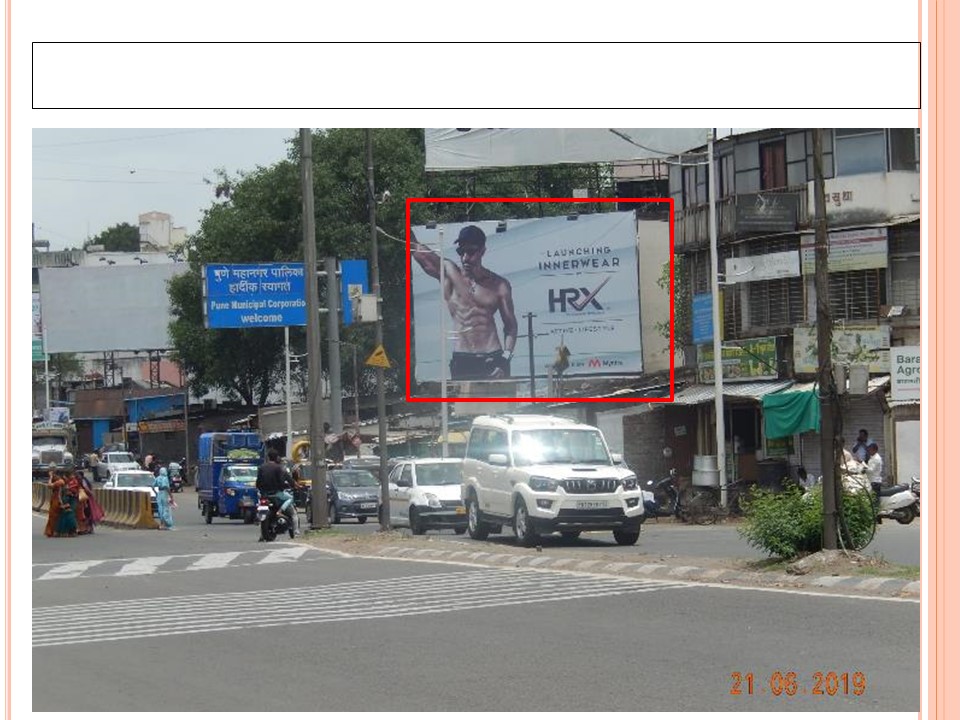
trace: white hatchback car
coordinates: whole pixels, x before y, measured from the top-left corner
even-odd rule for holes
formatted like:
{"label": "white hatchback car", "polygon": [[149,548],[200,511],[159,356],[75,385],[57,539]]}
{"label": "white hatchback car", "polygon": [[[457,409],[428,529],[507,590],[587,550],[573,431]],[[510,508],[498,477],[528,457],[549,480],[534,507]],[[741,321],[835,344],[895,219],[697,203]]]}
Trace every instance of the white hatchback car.
{"label": "white hatchback car", "polygon": [[408,525],[414,535],[421,535],[429,528],[453,528],[458,535],[464,533],[467,525],[465,509],[460,498],[462,460],[449,458],[419,458],[402,460],[396,464],[389,476],[390,518],[391,525]]}
{"label": "white hatchback car", "polygon": [[151,505],[154,515],[157,515],[157,505],[156,492],[153,487],[155,477],[151,472],[142,470],[118,470],[111,474],[110,478],[105,482],[103,487],[137,492],[150,493]]}

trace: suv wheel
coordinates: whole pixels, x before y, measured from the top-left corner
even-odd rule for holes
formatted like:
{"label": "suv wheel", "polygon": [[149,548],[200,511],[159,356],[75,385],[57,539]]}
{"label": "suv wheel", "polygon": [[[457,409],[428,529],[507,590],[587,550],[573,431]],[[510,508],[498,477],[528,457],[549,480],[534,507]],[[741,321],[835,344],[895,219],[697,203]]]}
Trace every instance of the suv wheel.
{"label": "suv wheel", "polygon": [[535,532],[524,502],[522,498],[518,498],[516,502],[513,523],[513,529],[518,541],[525,547],[531,547],[537,544],[539,540],[539,535]]}
{"label": "suv wheel", "polygon": [[468,530],[470,537],[475,540],[485,540],[488,536],[489,532],[489,528],[480,518],[480,512],[477,500],[475,494],[471,493],[467,502]]}
{"label": "suv wheel", "polygon": [[617,544],[622,546],[635,545],[640,535],[640,530],[614,530],[613,534]]}

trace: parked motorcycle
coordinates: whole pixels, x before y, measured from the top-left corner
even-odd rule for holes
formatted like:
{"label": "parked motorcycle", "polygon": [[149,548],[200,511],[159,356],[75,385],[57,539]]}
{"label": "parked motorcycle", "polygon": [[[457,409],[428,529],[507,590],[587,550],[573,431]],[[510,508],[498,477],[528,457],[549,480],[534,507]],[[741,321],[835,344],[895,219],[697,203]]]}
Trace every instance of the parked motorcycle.
{"label": "parked motorcycle", "polygon": [[921,482],[919,476],[912,476],[910,487],[911,491],[916,495],[915,511],[918,518],[920,515]]}
{"label": "parked motorcycle", "polygon": [[293,538],[293,531],[289,526],[289,521],[286,515],[280,512],[280,503],[261,495],[257,507],[256,516],[260,529],[260,542],[272,542],[279,535],[289,532]]}
{"label": "parked motorcycle", "polygon": [[878,519],[883,518],[891,518],[904,525],[910,524],[918,514],[918,508],[919,498],[912,491],[909,485],[899,484],[891,487],[881,488],[879,492],[879,502],[877,515]]}

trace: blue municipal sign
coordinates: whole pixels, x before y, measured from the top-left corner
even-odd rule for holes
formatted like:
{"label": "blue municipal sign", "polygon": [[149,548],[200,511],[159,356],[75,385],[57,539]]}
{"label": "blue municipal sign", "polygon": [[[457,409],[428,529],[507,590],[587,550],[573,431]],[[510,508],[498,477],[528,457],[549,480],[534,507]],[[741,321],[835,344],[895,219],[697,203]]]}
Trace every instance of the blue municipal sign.
{"label": "blue municipal sign", "polygon": [[367,265],[367,260],[342,260],[340,264],[340,280],[342,320],[345,325],[350,325],[353,321],[353,308],[351,300],[354,294],[365,294],[369,293]]}
{"label": "blue municipal sign", "polygon": [[301,326],[306,325],[307,312],[303,263],[264,263],[260,264],[210,264],[203,267],[205,325],[209,328],[235,328]]}

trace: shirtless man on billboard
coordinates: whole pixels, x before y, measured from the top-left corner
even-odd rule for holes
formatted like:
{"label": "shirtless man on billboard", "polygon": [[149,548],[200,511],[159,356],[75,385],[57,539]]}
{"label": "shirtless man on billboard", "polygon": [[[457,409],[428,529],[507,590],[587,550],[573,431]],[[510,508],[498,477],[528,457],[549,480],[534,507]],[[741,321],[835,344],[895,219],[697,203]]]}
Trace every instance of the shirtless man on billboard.
{"label": "shirtless man on billboard", "polygon": [[[450,260],[445,260],[443,296],[455,324],[457,341],[450,365],[451,379],[456,380],[498,379],[510,377],[510,364],[517,338],[517,325],[510,282],[483,266],[482,259],[485,252],[486,236],[480,228],[474,225],[463,227],[455,241],[456,251],[461,259],[461,267]],[[441,259],[435,251],[420,243],[411,231],[411,246],[413,257],[428,275],[439,280]],[[499,339],[495,319],[496,312],[500,313],[504,334],[503,344]]]}

